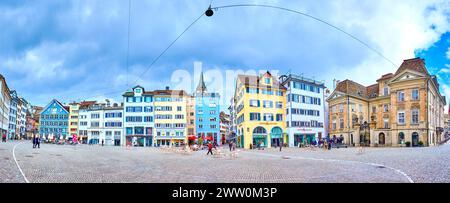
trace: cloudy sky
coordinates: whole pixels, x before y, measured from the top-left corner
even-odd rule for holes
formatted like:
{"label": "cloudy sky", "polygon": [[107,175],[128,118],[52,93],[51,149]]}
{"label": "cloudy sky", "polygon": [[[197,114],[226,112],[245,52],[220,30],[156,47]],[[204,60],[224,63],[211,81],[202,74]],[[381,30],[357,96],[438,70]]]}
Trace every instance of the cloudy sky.
{"label": "cloudy sky", "polygon": [[[206,80],[210,90],[217,91],[223,95],[223,102],[227,104],[234,89],[225,71],[274,70],[281,74],[289,71],[323,81],[332,89],[333,79],[342,80],[348,78],[365,85],[373,84],[382,75],[396,70],[403,60],[419,56],[425,58],[430,72],[439,76],[441,92],[450,98],[450,2],[445,0],[333,0],[311,0],[307,1],[275,0],[246,1],[242,0],[212,0],[214,6],[244,3],[274,5],[300,11],[327,21],[360,39],[394,62],[396,67],[357,41],[319,22],[295,14],[267,8],[230,8],[217,10],[212,18],[203,17],[195,24],[144,74],[151,63],[173,40],[207,8],[211,0],[131,0],[131,22],[129,31],[129,0],[47,0],[41,1],[1,0],[0,8],[0,72],[5,76],[10,87],[34,104],[44,106],[53,98],[66,102],[92,99],[103,100],[108,97],[120,102],[122,92],[137,83],[148,89],[161,89],[168,85],[174,88],[184,88],[189,92],[197,85],[198,71],[194,71],[194,62],[202,62],[202,70],[206,72]],[[130,34],[128,69],[127,64],[128,30]],[[196,75],[186,83],[186,75]]]}

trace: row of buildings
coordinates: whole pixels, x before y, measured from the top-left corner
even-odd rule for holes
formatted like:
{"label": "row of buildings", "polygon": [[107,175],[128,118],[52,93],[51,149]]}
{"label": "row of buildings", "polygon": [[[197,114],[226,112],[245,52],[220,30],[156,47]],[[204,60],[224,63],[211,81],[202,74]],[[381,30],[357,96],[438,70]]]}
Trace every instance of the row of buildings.
{"label": "row of buildings", "polygon": [[240,147],[248,148],[252,146],[261,145],[269,147],[284,144],[297,147],[299,143],[312,143],[326,137],[331,138],[343,138],[343,142],[348,145],[355,146],[363,145],[368,146],[430,146],[438,144],[446,139],[445,129],[448,128],[448,115],[446,120],[444,114],[446,99],[439,91],[439,84],[435,75],[430,75],[426,68],[424,60],[420,58],[405,60],[396,72],[383,75],[373,85],[365,86],[350,80],[339,81],[330,95],[323,83],[292,74],[284,75],[278,78],[273,76],[268,72],[259,76],[249,75],[239,75],[236,82],[235,92],[230,108],[233,137]]}
{"label": "row of buildings", "polygon": [[178,146],[191,140],[200,138],[212,141],[220,145],[225,141],[226,132],[221,134],[220,123],[220,94],[207,91],[202,72],[198,86],[194,92],[190,94],[183,90],[173,90],[169,89],[148,91],[142,86],[137,86],[123,94],[123,102],[111,104],[108,100],[104,103],[93,101],[73,102],[66,106],[56,100],[49,103],[43,110],[40,116],[41,121],[40,130],[41,136],[67,140],[76,134],[82,143],[123,146],[127,145],[138,146],[164,146],[171,145]]}
{"label": "row of buildings", "polygon": [[450,128],[449,123],[450,117],[444,114],[445,97],[440,94],[436,76],[428,74],[423,58],[415,58],[404,61],[396,72],[383,75],[373,85],[365,86],[351,80],[337,81],[331,91],[325,87],[324,82],[318,81],[293,74],[275,76],[268,72],[258,75],[238,75],[228,115],[220,110],[220,94],[207,91],[202,72],[197,88],[190,94],[183,90],[174,90],[168,89],[147,91],[143,86],[136,86],[122,95],[123,101],[119,103],[89,101],[75,102],[65,105],[56,100],[51,101],[45,108],[33,107],[22,98],[17,97],[15,91],[9,91],[2,76],[1,129],[11,137],[22,137],[28,132],[26,124],[34,122],[30,129],[38,127],[40,135],[46,138],[70,139],[75,134],[82,143],[113,145],[151,146],[178,145],[193,140],[210,140],[220,145],[228,141],[235,141],[238,147],[249,148],[253,146],[276,147],[283,145],[292,147],[316,142],[325,138],[342,138],[344,143],[351,146],[429,146],[436,145],[445,140]]}
{"label": "row of buildings", "polygon": [[7,82],[3,75],[0,74],[0,89],[1,93],[0,102],[0,136],[6,135],[7,139],[27,139],[31,138],[35,134],[36,134],[39,127],[39,115],[41,108],[36,106],[31,105],[27,100],[22,97],[19,97],[16,91],[12,90],[8,87]]}

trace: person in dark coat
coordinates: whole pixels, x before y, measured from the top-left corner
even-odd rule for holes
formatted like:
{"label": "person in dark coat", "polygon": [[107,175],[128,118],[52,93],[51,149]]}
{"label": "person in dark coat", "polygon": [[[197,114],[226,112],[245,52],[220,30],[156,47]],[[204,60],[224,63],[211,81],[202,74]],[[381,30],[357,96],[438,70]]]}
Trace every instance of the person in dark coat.
{"label": "person in dark coat", "polygon": [[233,143],[231,140],[229,143],[229,147],[230,151],[232,151]]}
{"label": "person in dark coat", "polygon": [[40,138],[41,137],[37,136],[35,138],[35,143],[38,148],[40,148]]}
{"label": "person in dark coat", "polygon": [[104,146],[104,140],[102,138],[101,145],[102,146]]}
{"label": "person in dark coat", "polygon": [[32,140],[33,146],[33,148],[36,148],[36,136],[33,136]]}
{"label": "person in dark coat", "polygon": [[6,142],[6,133],[3,133],[2,138],[2,142]]}

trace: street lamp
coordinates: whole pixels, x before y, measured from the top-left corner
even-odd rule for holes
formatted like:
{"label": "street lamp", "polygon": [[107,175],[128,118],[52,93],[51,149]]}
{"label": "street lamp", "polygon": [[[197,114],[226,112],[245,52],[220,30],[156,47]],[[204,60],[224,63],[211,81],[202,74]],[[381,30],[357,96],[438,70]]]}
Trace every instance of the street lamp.
{"label": "street lamp", "polygon": [[208,9],[205,11],[205,15],[209,17],[213,16],[214,13],[211,7],[211,4]]}

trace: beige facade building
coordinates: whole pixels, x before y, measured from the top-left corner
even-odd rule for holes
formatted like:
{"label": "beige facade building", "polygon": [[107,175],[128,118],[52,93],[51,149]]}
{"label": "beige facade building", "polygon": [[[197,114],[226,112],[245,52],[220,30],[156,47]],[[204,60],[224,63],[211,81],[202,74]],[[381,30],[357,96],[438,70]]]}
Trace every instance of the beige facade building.
{"label": "beige facade building", "polygon": [[334,91],[327,100],[329,104],[328,118],[329,122],[329,137],[344,137],[344,143],[355,146],[362,144],[369,146],[431,146],[436,145],[444,139],[444,107],[446,103],[445,97],[440,94],[439,85],[435,76],[429,74],[426,68],[424,60],[419,58],[405,60],[395,73],[384,74],[376,83],[367,87],[350,80],[345,80],[338,83]]}
{"label": "beige facade building", "polygon": [[9,125],[9,119],[10,109],[11,99],[10,90],[7,85],[6,80],[3,76],[3,75],[0,74],[0,137],[8,133]]}

